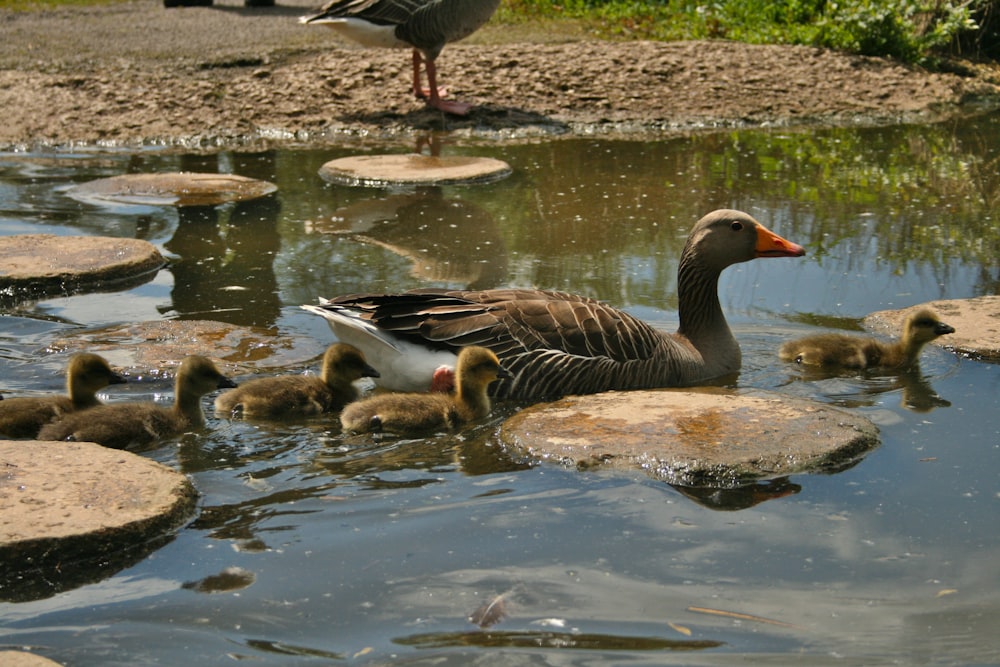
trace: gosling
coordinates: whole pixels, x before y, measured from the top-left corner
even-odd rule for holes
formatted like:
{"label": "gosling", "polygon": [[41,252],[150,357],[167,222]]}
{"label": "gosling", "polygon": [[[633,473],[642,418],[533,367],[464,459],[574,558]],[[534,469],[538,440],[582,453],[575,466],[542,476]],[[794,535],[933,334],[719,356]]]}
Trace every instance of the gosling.
{"label": "gosling", "polygon": [[94,442],[115,449],[148,445],[204,426],[204,415],[201,405],[201,398],[215,389],[236,387],[235,383],[223,375],[209,359],[194,355],[186,358],[179,367],[175,380],[174,406],[168,409],[149,402],[136,402],[102,405],[83,412],[73,413],[43,427],[37,437],[41,440]]}
{"label": "gosling", "polygon": [[125,383],[125,378],[113,371],[103,357],[90,353],[76,353],[71,356],[67,365],[66,376],[67,395],[7,398],[0,403],[0,436],[11,438],[35,438],[44,425],[67,414],[101,405],[96,393],[109,385]]}
{"label": "gosling", "polygon": [[779,350],[779,357],[786,361],[793,361],[798,364],[856,369],[875,368],[898,369],[910,367],[916,364],[921,351],[925,344],[943,335],[956,332],[953,327],[941,321],[931,309],[921,308],[907,318],[901,339],[894,342],[885,342],[874,339],[834,333],[814,335],[784,343]]}
{"label": "gosling", "polygon": [[367,363],[363,354],[357,347],[343,343],[337,343],[329,347],[324,354],[320,376],[291,375],[253,379],[217,397],[214,406],[217,414],[226,416],[268,420],[287,419],[298,419],[341,410],[347,403],[357,400],[359,393],[353,382],[364,377],[379,377],[379,373]]}
{"label": "gosling", "polygon": [[454,393],[390,393],[378,395],[352,403],[345,407],[341,415],[341,423],[344,431],[361,433],[370,432],[390,432],[399,435],[411,435],[455,428],[462,424],[483,418],[490,413],[491,405],[487,390],[489,384],[500,378],[509,378],[511,374],[501,366],[497,357],[492,351],[482,347],[472,346],[461,349],[457,361]]}

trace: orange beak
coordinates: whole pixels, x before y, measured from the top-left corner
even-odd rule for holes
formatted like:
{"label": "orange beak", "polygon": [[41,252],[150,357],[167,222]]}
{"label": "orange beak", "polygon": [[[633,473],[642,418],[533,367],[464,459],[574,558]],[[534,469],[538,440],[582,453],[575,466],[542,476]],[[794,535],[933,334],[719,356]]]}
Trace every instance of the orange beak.
{"label": "orange beak", "polygon": [[798,257],[806,254],[805,249],[801,246],[791,242],[772,232],[762,225],[758,225],[757,230],[756,257]]}

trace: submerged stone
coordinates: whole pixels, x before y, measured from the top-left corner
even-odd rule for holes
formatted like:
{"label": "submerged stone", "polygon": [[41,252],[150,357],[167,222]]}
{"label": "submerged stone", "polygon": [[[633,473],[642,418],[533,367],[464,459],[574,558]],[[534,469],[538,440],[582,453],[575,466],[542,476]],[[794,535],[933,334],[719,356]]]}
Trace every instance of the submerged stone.
{"label": "submerged stone", "polygon": [[528,407],[504,422],[498,435],[504,444],[527,452],[531,457],[587,468],[597,466],[641,470],[658,479],[684,486],[736,487],[755,480],[812,472],[832,472],[850,467],[878,444],[877,428],[865,418],[851,412],[799,398],[768,392],[737,392],[715,388],[702,388],[694,390],[658,390],[617,392],[567,397],[555,402]]}
{"label": "submerged stone", "polygon": [[46,597],[62,590],[108,577],[145,556],[194,513],[197,494],[186,476],[156,462],[131,453],[82,442],[0,441],[0,458],[4,462],[0,482],[0,598],[13,601]]}
{"label": "submerged stone", "polygon": [[61,236],[46,234],[26,234],[0,237],[0,301],[14,301],[90,291],[108,291],[129,289],[149,281],[167,263],[155,246],[145,240],[109,237]]}
{"label": "submerged stone", "polygon": [[276,192],[277,186],[269,182],[232,174],[185,172],[147,173],[125,174],[83,183],[68,190],[67,194],[75,199],[93,202],[107,201],[125,204],[187,206],[209,206],[258,198]]}
{"label": "submerged stone", "polygon": [[1000,296],[985,296],[976,298],[934,301],[898,310],[877,311],[868,315],[864,321],[864,326],[869,330],[897,336],[901,335],[904,322],[911,313],[919,308],[928,307],[936,311],[942,321],[955,328],[956,332],[931,341],[931,343],[962,354],[994,363],[1000,362]]}
{"label": "submerged stone", "polygon": [[507,177],[512,171],[507,163],[497,159],[473,156],[432,156],[415,153],[365,156],[352,156],[333,160],[324,164],[319,171],[321,177],[330,182],[344,185],[359,186],[413,185],[438,185],[488,183]]}
{"label": "submerged stone", "polygon": [[105,357],[116,369],[120,369],[128,376],[157,376],[173,370],[187,356],[194,354],[207,356],[227,374],[237,374],[265,370],[272,370],[306,364],[322,355],[329,343],[304,336],[281,335],[271,328],[242,326],[210,320],[155,320],[113,326],[101,329],[76,332],[54,341],[51,346],[66,352],[89,351]]}

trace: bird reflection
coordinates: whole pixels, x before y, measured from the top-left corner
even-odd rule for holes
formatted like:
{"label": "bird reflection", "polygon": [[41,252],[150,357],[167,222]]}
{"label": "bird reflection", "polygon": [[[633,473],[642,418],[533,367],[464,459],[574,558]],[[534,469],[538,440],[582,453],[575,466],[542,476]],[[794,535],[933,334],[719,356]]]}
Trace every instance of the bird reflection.
{"label": "bird reflection", "polygon": [[309,230],[321,233],[350,235],[360,241],[383,247],[412,261],[412,274],[420,280],[461,285],[468,289],[488,289],[502,284],[506,278],[508,265],[506,247],[493,218],[482,208],[463,200],[445,198],[438,187],[426,187],[410,193],[392,194],[379,198],[360,201],[338,210],[332,219],[313,223]]}
{"label": "bird reflection", "polygon": [[731,488],[694,487],[671,485],[674,489],[698,504],[713,510],[726,511],[736,511],[750,508],[763,502],[799,493],[802,487],[789,481],[788,477],[780,477],[775,479],[752,483]]}
{"label": "bird reflection", "polygon": [[827,394],[840,406],[852,408],[873,406],[881,395],[897,391],[901,392],[900,406],[918,413],[929,412],[936,408],[951,407],[951,402],[940,396],[933,387],[928,376],[922,372],[919,363],[897,371],[888,371],[881,369],[877,371],[833,370],[820,367],[797,367],[798,373],[789,380],[820,383],[838,379],[858,381],[850,383],[851,391]]}

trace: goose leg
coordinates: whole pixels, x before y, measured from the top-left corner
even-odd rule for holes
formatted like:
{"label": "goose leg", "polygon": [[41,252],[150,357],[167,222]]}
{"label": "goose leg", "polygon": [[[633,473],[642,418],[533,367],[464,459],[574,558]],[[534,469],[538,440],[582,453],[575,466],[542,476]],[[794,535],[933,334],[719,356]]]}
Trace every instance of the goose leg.
{"label": "goose leg", "polygon": [[[413,49],[413,88],[415,96],[427,100],[429,106],[451,114],[463,116],[468,114],[472,107],[471,104],[450,100],[442,99],[448,92],[443,88],[438,88],[436,78],[436,67],[433,60],[425,60],[417,49]],[[420,65],[425,62],[428,82],[428,89],[423,89],[421,85]]]}

